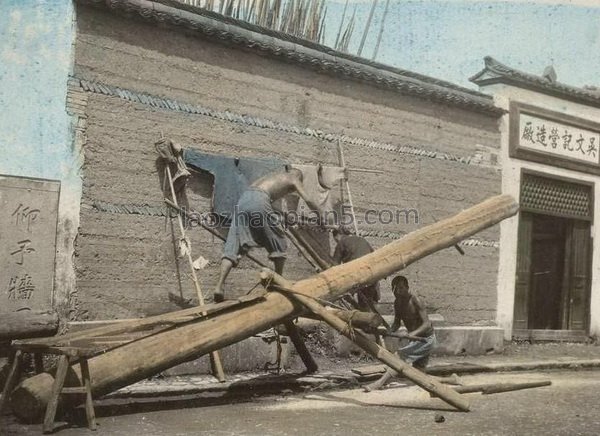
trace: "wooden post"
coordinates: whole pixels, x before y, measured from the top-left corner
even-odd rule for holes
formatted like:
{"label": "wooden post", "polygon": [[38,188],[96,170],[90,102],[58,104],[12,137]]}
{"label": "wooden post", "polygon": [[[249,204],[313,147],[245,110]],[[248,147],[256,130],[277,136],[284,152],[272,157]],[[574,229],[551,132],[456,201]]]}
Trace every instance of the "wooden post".
{"label": "wooden post", "polygon": [[[215,350],[210,353],[210,359],[213,375],[221,382],[225,382],[225,376],[219,353]],[[198,279],[196,274],[190,248],[186,252],[186,253],[193,281],[197,294],[200,306],[204,306],[204,300]],[[170,168],[167,162],[166,167],[169,185],[173,203],[178,207],[177,200]],[[186,241],[186,235],[181,214],[177,215],[181,236]]]}
{"label": "wooden post", "polygon": [[[416,369],[393,354],[369,339],[362,331],[351,328],[348,324],[328,311],[320,304],[312,298],[297,292],[290,292],[284,291],[285,295],[300,302],[312,312],[320,317],[337,331],[347,337],[370,354],[429,392],[462,411],[469,411],[469,402],[457,392],[443,385],[433,378]],[[264,270],[260,275],[264,283],[273,283],[287,290],[293,289],[293,283],[288,281],[271,271]]]}
{"label": "wooden post", "polygon": [[305,366],[308,373],[313,373],[318,371],[318,366],[307,347],[303,339],[300,334],[299,330],[292,321],[287,321],[285,325],[286,330]]}
{"label": "wooden post", "polygon": [[[358,234],[358,229],[356,217],[351,193],[347,177],[345,177],[344,182],[346,189],[351,212],[353,220],[353,224],[356,236]],[[340,166],[345,169],[345,160],[344,156],[343,147],[338,139],[338,149]]]}
{"label": "wooden post", "polygon": [[[237,310],[215,313],[213,317],[184,325],[122,346],[88,360],[92,376],[92,393],[97,397],[151,376],[180,363],[196,358],[244,339],[300,315],[304,309],[278,293],[269,293],[263,298]],[[353,261],[336,266],[294,284],[294,291],[317,298],[333,300],[352,290],[384,278],[402,269],[425,256],[445,248],[451,247],[456,243],[515,214],[519,206],[510,196],[500,195],[489,199],[454,216],[434,224],[424,227],[369,254]],[[13,412],[22,419],[31,420],[38,416],[47,403],[53,379],[50,374],[45,373],[30,378],[22,382],[11,395]],[[77,364],[73,369],[78,375],[79,369]]]}

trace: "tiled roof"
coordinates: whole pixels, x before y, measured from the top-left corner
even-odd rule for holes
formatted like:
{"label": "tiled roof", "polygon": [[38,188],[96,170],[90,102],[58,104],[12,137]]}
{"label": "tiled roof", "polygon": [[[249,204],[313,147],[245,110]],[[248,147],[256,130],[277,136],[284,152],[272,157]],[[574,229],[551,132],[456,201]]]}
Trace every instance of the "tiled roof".
{"label": "tiled roof", "polygon": [[325,73],[364,82],[376,86],[392,90],[401,94],[480,112],[495,116],[501,115],[504,111],[494,105],[492,98],[488,95],[441,80],[374,62],[334,50],[325,46],[280,32],[264,28],[210,11],[180,3],[173,0],[75,0],[81,4],[88,4],[128,16],[136,16],[150,22],[166,24],[192,31],[202,36],[225,44],[241,46],[265,55],[301,65]]}
{"label": "tiled roof", "polygon": [[600,93],[582,88],[575,87],[558,82],[554,82],[544,77],[531,74],[511,68],[499,62],[491,57],[488,56],[484,58],[485,64],[485,68],[481,71],[469,79],[471,81],[481,86],[492,84],[501,83],[512,85],[533,90],[558,97],[567,100],[596,107],[600,107]]}

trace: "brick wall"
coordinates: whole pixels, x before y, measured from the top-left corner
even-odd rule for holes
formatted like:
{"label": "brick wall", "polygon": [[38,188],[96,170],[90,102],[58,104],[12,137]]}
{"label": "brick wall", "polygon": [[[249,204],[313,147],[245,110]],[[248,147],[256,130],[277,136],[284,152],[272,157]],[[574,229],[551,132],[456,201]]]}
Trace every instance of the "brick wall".
{"label": "brick wall", "polygon": [[[343,142],[348,166],[383,170],[385,174],[351,173],[350,185],[359,217],[368,209],[411,208],[419,210],[420,224],[360,224],[376,248],[401,235],[459,211],[500,192],[500,174],[485,158],[496,151],[500,142],[496,118],[413,98],[365,84],[317,73],[304,68],[167,29],[80,6],[77,16],[77,38],[75,50],[75,77],[84,83],[101,83],[105,89],[87,87],[87,122],[81,224],[76,250],[79,319],[124,318],[176,309],[168,298],[169,291],[194,297],[185,262],[176,259],[173,242],[178,238],[176,223],[164,217],[160,178],[153,143],[161,134],[200,150],[237,156],[279,157],[295,163],[337,163],[336,141],[328,140],[326,134],[345,135]],[[449,248],[411,266],[406,272],[415,289],[423,295],[430,309],[454,323],[488,323],[495,317],[498,228],[489,229],[474,237],[464,256]],[[190,230],[193,252],[212,261],[200,276],[205,292],[213,289],[223,245],[201,229]],[[185,194],[192,209],[209,210],[212,178],[205,176],[190,182]],[[228,289],[233,293],[244,293],[258,281],[251,263],[244,261],[230,276]],[[297,280],[312,273],[309,265],[291,248],[285,275]],[[169,109],[144,99],[137,101],[142,93],[178,103]],[[389,283],[384,281],[384,310],[389,310]],[[387,151],[381,145],[412,146],[411,150]],[[442,154],[471,159],[470,164],[443,158]],[[226,113],[248,116],[230,122]],[[320,129],[325,135],[310,133]]]}

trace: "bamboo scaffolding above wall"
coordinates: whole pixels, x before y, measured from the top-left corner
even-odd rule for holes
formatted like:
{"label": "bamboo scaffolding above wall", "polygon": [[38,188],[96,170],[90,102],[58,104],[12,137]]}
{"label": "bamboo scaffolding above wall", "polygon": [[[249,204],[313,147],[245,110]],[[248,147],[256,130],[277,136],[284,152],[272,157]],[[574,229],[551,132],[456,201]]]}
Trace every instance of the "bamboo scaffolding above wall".
{"label": "bamboo scaffolding above wall", "polygon": [[[178,2],[212,11],[259,26],[278,31],[321,44],[330,46],[339,51],[348,52],[357,22],[357,7],[355,3],[350,19],[346,18],[349,0],[345,1],[339,25],[329,36],[330,41],[326,41],[326,21],[328,9],[327,4],[332,0],[177,0]],[[368,19],[363,31],[357,53],[360,56],[371,28],[371,22],[379,0],[372,0]],[[385,4],[385,10],[378,31],[377,42],[371,58],[375,60],[384,31],[384,22],[387,15],[389,0]]]}

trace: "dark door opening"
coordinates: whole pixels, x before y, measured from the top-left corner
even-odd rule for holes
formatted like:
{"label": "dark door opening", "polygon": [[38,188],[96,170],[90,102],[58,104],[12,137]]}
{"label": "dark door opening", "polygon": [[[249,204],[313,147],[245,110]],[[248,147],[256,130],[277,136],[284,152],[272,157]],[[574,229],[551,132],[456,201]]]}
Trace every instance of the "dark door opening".
{"label": "dark door opening", "polygon": [[590,260],[591,256],[590,245],[590,222],[586,221],[527,212],[522,212],[520,218],[514,316],[514,337],[531,336],[531,331],[542,330],[563,330],[584,332],[587,328],[589,309]]}
{"label": "dark door opening", "polygon": [[533,218],[531,257],[531,286],[528,305],[528,329],[561,329],[561,305],[564,282],[563,278],[565,256],[567,219],[535,214]]}

